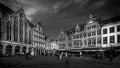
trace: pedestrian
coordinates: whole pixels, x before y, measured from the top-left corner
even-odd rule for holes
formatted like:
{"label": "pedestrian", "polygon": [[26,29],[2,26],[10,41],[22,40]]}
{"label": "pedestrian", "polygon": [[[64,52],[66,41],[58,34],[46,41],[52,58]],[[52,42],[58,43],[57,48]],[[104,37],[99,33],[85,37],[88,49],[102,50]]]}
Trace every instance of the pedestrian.
{"label": "pedestrian", "polygon": [[59,57],[60,60],[62,58],[63,52],[62,52]]}
{"label": "pedestrian", "polygon": [[26,59],[28,59],[28,53],[25,54]]}
{"label": "pedestrian", "polygon": [[111,53],[109,56],[109,62],[112,62],[113,58]]}
{"label": "pedestrian", "polygon": [[80,58],[82,58],[82,52],[80,52]]}
{"label": "pedestrian", "polygon": [[31,55],[32,56],[34,56],[34,52],[32,50]]}
{"label": "pedestrian", "polygon": [[65,53],[65,57],[69,56],[68,55],[66,51]]}

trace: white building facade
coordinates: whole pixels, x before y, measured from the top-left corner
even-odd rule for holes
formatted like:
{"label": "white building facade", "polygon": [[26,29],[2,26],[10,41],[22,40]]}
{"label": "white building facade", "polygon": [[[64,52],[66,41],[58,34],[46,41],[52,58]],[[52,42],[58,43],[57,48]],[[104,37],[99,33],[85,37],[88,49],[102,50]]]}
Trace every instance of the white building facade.
{"label": "white building facade", "polygon": [[116,21],[118,22],[112,22],[114,23],[107,24],[103,26],[101,31],[102,35],[102,47],[113,47],[120,46],[120,21]]}
{"label": "white building facade", "polygon": [[38,54],[39,55],[43,53],[45,49],[45,34],[43,32],[42,27],[40,22],[37,23],[37,24],[33,26],[32,30],[33,42],[34,52]]}
{"label": "white building facade", "polygon": [[100,26],[98,21],[97,23],[97,18],[96,18],[91,15],[90,14],[89,20],[88,20],[86,25],[85,26],[81,25],[82,26],[76,25],[75,29],[75,33],[73,35],[73,49],[78,49],[76,48],[80,49],[85,48],[90,48],[101,47],[101,26]]}

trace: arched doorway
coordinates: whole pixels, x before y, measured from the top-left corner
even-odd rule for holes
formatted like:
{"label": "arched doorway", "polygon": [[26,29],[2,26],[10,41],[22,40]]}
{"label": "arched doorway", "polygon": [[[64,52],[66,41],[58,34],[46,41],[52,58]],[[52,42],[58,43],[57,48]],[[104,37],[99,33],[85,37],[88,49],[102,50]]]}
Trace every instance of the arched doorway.
{"label": "arched doorway", "polygon": [[6,48],[6,54],[7,56],[11,56],[12,54],[12,46],[11,45],[7,45]]}
{"label": "arched doorway", "polygon": [[22,51],[25,55],[26,51],[26,47],[23,47],[22,50]]}
{"label": "arched doorway", "polygon": [[2,53],[3,45],[0,44],[0,56],[2,56]]}
{"label": "arched doorway", "polygon": [[15,55],[19,55],[20,53],[20,46],[16,46],[15,49]]}

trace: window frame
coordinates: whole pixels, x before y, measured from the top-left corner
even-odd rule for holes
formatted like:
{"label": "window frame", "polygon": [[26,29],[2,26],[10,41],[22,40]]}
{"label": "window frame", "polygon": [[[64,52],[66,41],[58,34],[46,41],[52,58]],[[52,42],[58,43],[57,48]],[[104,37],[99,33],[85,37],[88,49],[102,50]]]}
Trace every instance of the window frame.
{"label": "window frame", "polygon": [[[114,33],[115,32],[115,27],[111,27],[109,28],[109,33]],[[114,28],[112,29],[112,28]],[[112,30],[113,30],[113,31]]]}
{"label": "window frame", "polygon": [[[105,28],[103,30],[103,34],[107,34],[109,32],[107,30],[109,29]],[[106,30],[106,31],[105,32],[105,30]]]}

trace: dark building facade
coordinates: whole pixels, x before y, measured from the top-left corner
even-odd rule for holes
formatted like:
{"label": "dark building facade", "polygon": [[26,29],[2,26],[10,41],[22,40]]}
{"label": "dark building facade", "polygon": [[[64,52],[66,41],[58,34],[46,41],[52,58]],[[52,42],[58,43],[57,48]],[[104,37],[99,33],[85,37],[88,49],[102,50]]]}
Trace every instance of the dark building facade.
{"label": "dark building facade", "polygon": [[13,55],[26,53],[30,51],[31,51],[32,47],[32,40],[30,32],[32,28],[30,25],[30,23],[26,17],[24,13],[24,11],[22,7],[17,11],[14,11],[6,6],[0,3],[0,54],[7,55]]}

